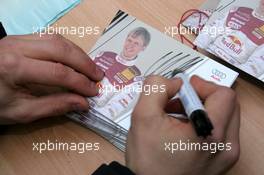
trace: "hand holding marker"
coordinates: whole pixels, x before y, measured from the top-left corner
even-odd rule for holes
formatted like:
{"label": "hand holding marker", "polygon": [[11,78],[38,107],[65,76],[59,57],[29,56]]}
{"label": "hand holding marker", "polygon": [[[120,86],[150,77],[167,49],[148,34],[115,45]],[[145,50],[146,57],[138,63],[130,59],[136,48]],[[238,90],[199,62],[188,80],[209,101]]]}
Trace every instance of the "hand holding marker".
{"label": "hand holding marker", "polygon": [[[184,72],[190,68],[203,60],[201,57],[195,57],[190,59],[188,58],[192,56],[189,54],[183,54],[182,52],[174,54],[173,50],[163,56],[155,62],[149,67],[145,73],[145,76],[152,75],[159,75],[168,78],[179,77],[183,82],[182,86],[179,92],[173,99],[177,98],[179,97],[183,105],[188,118],[192,123],[198,136],[201,136],[205,138],[209,135],[211,135],[211,131],[213,130],[213,126],[198,96],[188,79]],[[170,69],[175,65],[182,61],[184,62],[175,69]],[[164,59],[170,55],[171,59]]]}
{"label": "hand holding marker", "polygon": [[201,136],[205,138],[209,135],[211,135],[211,131],[213,130],[213,126],[198,96],[194,89],[190,83],[187,77],[184,73],[180,73],[175,76],[179,77],[183,82],[182,86],[178,94],[181,101],[184,107],[186,113],[188,117],[191,121],[193,125],[198,136]]}

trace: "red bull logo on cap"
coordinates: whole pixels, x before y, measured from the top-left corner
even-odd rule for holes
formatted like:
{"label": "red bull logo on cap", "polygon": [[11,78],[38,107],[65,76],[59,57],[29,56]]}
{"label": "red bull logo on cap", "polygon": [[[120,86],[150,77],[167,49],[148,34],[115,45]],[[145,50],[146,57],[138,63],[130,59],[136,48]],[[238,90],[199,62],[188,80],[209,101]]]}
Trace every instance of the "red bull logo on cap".
{"label": "red bull logo on cap", "polygon": [[222,43],[234,53],[239,54],[242,52],[242,48],[243,44],[242,43],[239,39],[239,38],[233,35],[228,35],[230,36],[224,37],[222,39]]}

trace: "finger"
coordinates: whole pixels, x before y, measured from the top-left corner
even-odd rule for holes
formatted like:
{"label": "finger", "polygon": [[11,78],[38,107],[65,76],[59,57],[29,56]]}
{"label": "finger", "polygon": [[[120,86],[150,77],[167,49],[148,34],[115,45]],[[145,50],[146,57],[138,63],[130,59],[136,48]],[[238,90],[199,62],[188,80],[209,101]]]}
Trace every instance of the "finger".
{"label": "finger", "polygon": [[218,174],[223,174],[234,165],[237,161],[239,157],[240,151],[239,137],[240,123],[240,109],[239,104],[237,104],[233,114],[234,116],[230,122],[230,123],[227,130],[226,138],[224,142],[225,145],[224,150],[217,150],[219,151],[215,158],[214,163],[215,164],[219,164],[224,165],[226,166],[219,168],[215,168],[214,166],[214,169],[210,168],[207,170],[210,172],[218,172]]}
{"label": "finger", "polygon": [[236,95],[233,90],[229,88],[221,86],[219,86],[213,83],[204,80],[196,76],[192,77],[191,82],[194,88],[198,94],[202,99],[204,102],[205,108],[211,121],[212,121],[214,128],[212,135],[209,139],[214,142],[221,142],[225,137],[227,128],[231,120],[232,114],[234,110],[236,102]]}
{"label": "finger", "polygon": [[172,97],[176,95],[176,94],[180,88],[181,84],[181,80],[180,79],[176,79],[170,80],[160,77],[156,76],[152,76],[152,77],[147,78],[144,83],[144,87],[148,87],[148,88],[151,92],[147,94],[143,92],[142,92],[139,100],[134,110],[134,115],[138,115],[143,116],[151,116],[156,115],[163,116],[158,114],[164,114],[164,110],[168,102]]}
{"label": "finger", "polygon": [[14,79],[15,84],[25,84],[32,83],[44,85],[57,86],[66,88],[74,91],[85,96],[95,96],[98,92],[98,90],[95,82],[90,81],[89,79],[82,74],[76,72],[70,68],[61,64],[57,63],[26,58],[21,58],[19,65],[15,72],[12,72]]}
{"label": "finger", "polygon": [[195,90],[203,101],[217,90],[219,86],[211,82],[206,81],[197,76],[192,76],[190,81]]}
{"label": "finger", "polygon": [[67,89],[56,86],[52,86],[37,84],[32,84],[28,83],[28,84],[22,86],[29,90],[30,93],[34,96],[44,96],[52,94],[59,93],[68,92]]}
{"label": "finger", "polygon": [[86,76],[95,81],[99,81],[103,78],[104,74],[102,70],[98,67],[82,49],[70,41],[66,39],[59,35],[45,35],[41,37],[37,35],[25,35],[20,37],[14,36],[12,39],[6,40],[7,44],[5,44],[8,49],[14,47],[14,50],[18,51],[27,57],[44,60],[58,62],[66,65],[74,69],[79,72],[83,73]]}
{"label": "finger", "polygon": [[180,100],[181,99],[176,98],[178,99],[176,99],[169,101],[165,108],[166,113],[174,113],[181,114],[185,114],[185,111],[183,106]]}
{"label": "finger", "polygon": [[23,39],[24,40],[44,40],[45,38],[40,36],[39,34],[35,33],[34,34],[30,34],[20,35],[10,35],[6,37],[10,39],[15,39],[19,40]]}
{"label": "finger", "polygon": [[239,145],[239,139],[240,123],[240,106],[238,102],[237,102],[235,106],[235,108],[232,120],[231,120],[227,130],[226,138],[226,142],[233,143],[233,145]]}
{"label": "finger", "polygon": [[62,115],[73,111],[87,111],[89,107],[88,103],[84,97],[74,94],[66,93],[62,93],[64,94],[58,94],[42,97],[31,99],[25,99],[21,100],[17,106],[12,111],[14,115],[18,117],[16,120],[19,122],[24,123],[30,122],[39,119],[49,117]]}
{"label": "finger", "polygon": [[213,94],[206,99],[205,103],[205,107],[209,117],[211,120],[214,126],[213,135],[213,141],[220,142],[224,140],[226,133],[226,131],[230,121],[232,120],[233,112],[235,108],[236,102],[236,95],[234,91],[228,88],[226,88],[222,87]]}

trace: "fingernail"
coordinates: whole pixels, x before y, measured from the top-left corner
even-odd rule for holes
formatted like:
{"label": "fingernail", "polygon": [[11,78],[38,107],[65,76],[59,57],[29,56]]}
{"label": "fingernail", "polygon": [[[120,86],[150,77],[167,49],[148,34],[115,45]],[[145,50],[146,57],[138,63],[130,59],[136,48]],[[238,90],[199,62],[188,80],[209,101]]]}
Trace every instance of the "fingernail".
{"label": "fingernail", "polygon": [[74,112],[75,111],[84,112],[88,112],[89,110],[89,106],[87,106],[87,107],[80,104],[74,104],[73,107]]}
{"label": "fingernail", "polygon": [[95,97],[99,92],[99,87],[97,83],[91,82],[90,89],[88,90],[90,95],[92,90],[94,93],[93,93]]}
{"label": "fingernail", "polygon": [[175,78],[172,78],[172,80],[177,81],[181,81],[181,78],[177,77],[173,77]]}
{"label": "fingernail", "polygon": [[180,83],[181,85],[183,83],[182,79],[178,77],[171,78],[173,79],[171,80],[176,81]]}
{"label": "fingernail", "polygon": [[100,90],[100,87],[98,86],[96,86],[96,95],[98,95]]}
{"label": "fingernail", "polygon": [[101,78],[105,77],[104,76],[104,71],[101,70],[100,67],[96,66],[96,74]]}
{"label": "fingernail", "polygon": [[173,77],[172,80],[179,80],[181,78],[177,77]]}

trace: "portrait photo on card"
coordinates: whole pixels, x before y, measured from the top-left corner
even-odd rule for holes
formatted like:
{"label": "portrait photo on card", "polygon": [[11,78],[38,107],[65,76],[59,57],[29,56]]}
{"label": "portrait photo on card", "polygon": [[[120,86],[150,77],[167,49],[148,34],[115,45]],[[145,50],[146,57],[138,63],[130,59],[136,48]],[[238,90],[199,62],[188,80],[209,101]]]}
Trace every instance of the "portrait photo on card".
{"label": "portrait photo on card", "polygon": [[137,26],[139,27],[130,28],[127,33],[123,32],[125,35],[120,34],[120,37],[115,38],[120,40],[115,42],[114,47],[109,48],[108,46],[99,49],[93,58],[94,62],[105,72],[105,76],[103,80],[98,83],[99,93],[96,97],[90,98],[90,100],[93,104],[93,107],[105,116],[109,117],[110,119],[115,121],[123,114],[127,112],[132,109],[133,105],[135,104],[140,92],[139,88],[140,88],[143,82],[143,76],[142,71],[137,65],[137,61],[144,58],[144,53],[150,45],[151,39],[151,35],[149,31],[145,27]]}

